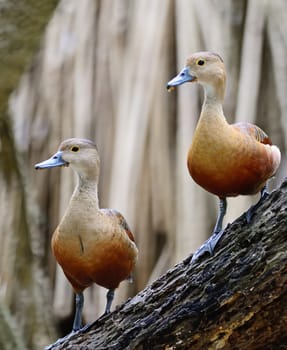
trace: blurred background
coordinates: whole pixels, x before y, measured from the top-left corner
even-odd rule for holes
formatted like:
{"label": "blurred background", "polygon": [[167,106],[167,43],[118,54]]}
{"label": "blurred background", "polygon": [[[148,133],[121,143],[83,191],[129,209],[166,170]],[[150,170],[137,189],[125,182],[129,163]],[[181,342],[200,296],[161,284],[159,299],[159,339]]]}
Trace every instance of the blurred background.
{"label": "blurred background", "polygon": [[[224,109],[229,122],[244,121],[255,123],[268,133],[274,143],[280,147],[282,154],[282,163],[275,179],[271,181],[270,187],[280,186],[286,172],[287,97],[287,2],[283,0],[102,0],[12,0],[1,0],[0,5],[0,302],[0,349],[38,349],[70,331],[74,310],[74,297],[71,288],[51,253],[50,244],[51,236],[67,206],[74,187],[74,176],[70,168],[35,171],[34,164],[51,156],[57,149],[62,140],[72,137],[82,137],[94,140],[98,147],[101,159],[100,205],[117,209],[125,216],[135,235],[140,252],[133,285],[123,282],[116,293],[115,306],[133,295],[196,249],[211,233],[216,219],[218,200],[195,184],[189,176],[186,164],[186,156],[198,118],[202,101],[202,91],[198,85],[185,84],[172,93],[166,91],[165,85],[184,66],[187,55],[196,51],[207,50],[217,52],[223,57],[227,71],[227,88]],[[85,292],[85,322],[93,321],[103,312],[106,290],[95,286]],[[229,200],[227,223],[241,215],[257,198],[240,197]]]}

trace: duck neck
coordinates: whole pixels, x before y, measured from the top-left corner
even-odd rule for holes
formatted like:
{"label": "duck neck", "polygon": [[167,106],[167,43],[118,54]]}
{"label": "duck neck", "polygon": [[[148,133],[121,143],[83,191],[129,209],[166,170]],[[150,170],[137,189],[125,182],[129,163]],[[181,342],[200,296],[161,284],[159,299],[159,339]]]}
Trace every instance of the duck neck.
{"label": "duck neck", "polygon": [[100,213],[99,209],[98,190],[98,182],[94,180],[96,179],[90,180],[82,177],[77,173],[78,180],[77,185],[70,200],[69,205],[58,227],[58,234],[64,237],[64,236],[79,235],[79,227],[84,227],[89,224],[90,221],[95,219],[95,214]]}
{"label": "duck neck", "polygon": [[216,86],[207,84],[202,84],[202,85],[204,89],[204,102],[207,104],[219,104],[222,106],[224,98],[225,91],[225,87],[223,82],[219,83],[221,84],[216,84]]}
{"label": "duck neck", "polygon": [[216,89],[214,86],[208,85],[203,85],[204,89],[204,100],[201,113],[201,117],[202,117],[207,120],[210,119],[214,122],[218,123],[220,122],[226,124],[227,124],[227,122],[224,116],[222,107],[224,96],[224,87],[219,88],[217,85]]}
{"label": "duck neck", "polygon": [[79,174],[77,174],[77,185],[72,196],[71,201],[71,202],[78,201],[76,202],[81,201],[81,203],[88,203],[88,207],[91,207],[98,210],[99,209],[98,188],[98,180],[94,178],[90,178],[84,177]]}

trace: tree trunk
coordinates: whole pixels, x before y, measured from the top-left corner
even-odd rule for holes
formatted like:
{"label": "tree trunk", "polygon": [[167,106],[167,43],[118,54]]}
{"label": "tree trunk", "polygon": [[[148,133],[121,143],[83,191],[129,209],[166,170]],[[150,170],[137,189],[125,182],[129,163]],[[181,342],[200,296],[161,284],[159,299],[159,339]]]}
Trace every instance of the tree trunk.
{"label": "tree trunk", "polygon": [[8,100],[11,93],[16,87],[24,71],[30,66],[30,73],[35,68],[31,63],[32,57],[36,55],[47,24],[59,0],[38,1],[34,0],[1,0],[0,5],[0,162],[0,258],[0,282],[1,286],[0,301],[0,350],[10,349],[23,350],[27,348],[36,350],[56,332],[49,305],[48,279],[43,269],[42,257],[37,249],[32,237],[36,235],[40,238],[40,233],[36,226],[36,215],[31,213],[36,205],[30,195],[31,191],[26,176],[26,159],[22,158],[23,148],[18,149],[15,143],[14,125],[8,112]]}
{"label": "tree trunk", "polygon": [[287,241],[285,236],[287,224],[287,180],[279,189],[273,192],[261,205],[253,217],[252,222],[248,224],[244,215],[228,226],[214,257],[201,257],[196,263],[191,263],[191,255],[136,296],[117,308],[115,312],[98,320],[85,332],[76,334],[64,343],[52,348],[59,349],[191,349],[279,349],[281,345],[287,343],[286,329],[287,325]]}

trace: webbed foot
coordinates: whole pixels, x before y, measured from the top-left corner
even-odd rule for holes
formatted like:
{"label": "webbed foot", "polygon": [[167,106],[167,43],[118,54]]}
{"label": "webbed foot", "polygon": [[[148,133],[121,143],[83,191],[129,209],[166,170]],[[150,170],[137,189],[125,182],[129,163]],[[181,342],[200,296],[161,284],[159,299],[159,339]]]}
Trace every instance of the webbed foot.
{"label": "webbed foot", "polygon": [[211,256],[214,254],[215,248],[219,241],[223,235],[224,234],[224,230],[221,230],[221,231],[213,233],[211,237],[206,241],[203,244],[193,255],[191,262],[195,262],[197,260],[206,253],[207,253]]}
{"label": "webbed foot", "polygon": [[203,244],[193,255],[191,262],[195,261],[205,253],[210,253],[208,254],[212,256],[214,252],[215,248],[222,236],[224,232],[222,228],[223,219],[225,215],[227,207],[227,203],[226,198],[220,198],[219,207],[219,211],[215,227],[211,236],[208,240],[203,243]]}

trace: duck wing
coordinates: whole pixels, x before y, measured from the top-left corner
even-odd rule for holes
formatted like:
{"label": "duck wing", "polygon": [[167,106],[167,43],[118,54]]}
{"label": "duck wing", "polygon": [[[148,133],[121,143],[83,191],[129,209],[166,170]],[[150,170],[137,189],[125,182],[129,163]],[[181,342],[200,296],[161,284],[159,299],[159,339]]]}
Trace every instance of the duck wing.
{"label": "duck wing", "polygon": [[272,145],[271,139],[269,137],[262,129],[257,126],[250,123],[245,123],[241,122],[241,123],[232,124],[233,127],[243,133],[250,136],[256,140],[257,141],[263,144],[267,144]]}
{"label": "duck wing", "polygon": [[114,220],[123,228],[130,239],[131,241],[135,242],[135,239],[133,234],[128,224],[122,214],[117,211],[117,210],[112,209],[108,209],[104,208],[106,209],[100,209],[101,212],[106,215],[111,217]]}

